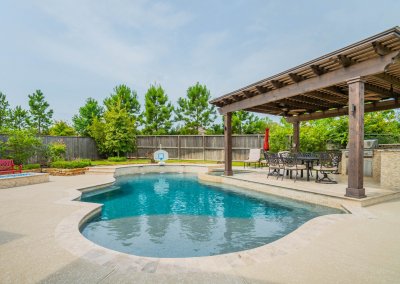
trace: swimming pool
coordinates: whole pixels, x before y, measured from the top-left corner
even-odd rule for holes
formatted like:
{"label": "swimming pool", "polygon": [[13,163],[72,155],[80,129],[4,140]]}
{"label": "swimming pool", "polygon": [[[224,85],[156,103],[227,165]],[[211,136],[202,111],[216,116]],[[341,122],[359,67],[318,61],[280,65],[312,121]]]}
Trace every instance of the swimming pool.
{"label": "swimming pool", "polygon": [[93,218],[81,227],[81,233],[90,240],[102,246],[118,251],[139,256],[160,257],[184,257],[207,256],[240,251],[261,246],[283,237],[309,220],[318,216],[343,212],[339,210],[262,194],[252,193],[236,187],[199,182],[196,175],[185,173],[154,173],[148,174],[119,177],[115,184],[99,191],[83,194],[80,201],[100,203],[104,204],[100,215]]}

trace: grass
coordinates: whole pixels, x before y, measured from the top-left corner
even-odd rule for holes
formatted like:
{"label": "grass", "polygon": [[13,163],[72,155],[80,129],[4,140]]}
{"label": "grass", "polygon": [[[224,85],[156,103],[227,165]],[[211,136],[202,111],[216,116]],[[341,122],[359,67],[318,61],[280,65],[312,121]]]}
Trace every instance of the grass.
{"label": "grass", "polygon": [[[150,159],[130,159],[125,161],[120,161],[100,160],[92,161],[92,166],[113,165],[119,165],[140,164],[150,164]],[[170,164],[182,163],[193,164],[217,164],[217,161],[203,160],[168,160],[167,163]],[[233,166],[243,166],[243,162],[233,162]]]}

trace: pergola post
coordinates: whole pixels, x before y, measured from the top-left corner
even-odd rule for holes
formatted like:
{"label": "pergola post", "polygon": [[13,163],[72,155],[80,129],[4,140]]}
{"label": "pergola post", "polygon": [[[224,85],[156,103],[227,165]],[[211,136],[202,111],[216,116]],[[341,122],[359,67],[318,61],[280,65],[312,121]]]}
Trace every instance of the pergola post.
{"label": "pergola post", "polygon": [[231,126],[232,114],[233,113],[229,112],[224,115],[224,135],[225,163],[225,168],[224,175],[227,176],[231,176],[233,175],[232,166],[232,128]]}
{"label": "pergola post", "polygon": [[357,198],[361,198],[366,197],[363,185],[363,168],[364,160],[363,156],[364,136],[364,82],[361,76],[347,81],[349,89],[349,103],[348,107],[349,111],[349,145],[348,168],[348,185],[345,196]]}
{"label": "pergola post", "polygon": [[293,151],[296,153],[298,153],[300,148],[299,149],[300,143],[300,123],[299,121],[295,121],[294,123],[293,121],[293,143],[292,148],[293,146]]}

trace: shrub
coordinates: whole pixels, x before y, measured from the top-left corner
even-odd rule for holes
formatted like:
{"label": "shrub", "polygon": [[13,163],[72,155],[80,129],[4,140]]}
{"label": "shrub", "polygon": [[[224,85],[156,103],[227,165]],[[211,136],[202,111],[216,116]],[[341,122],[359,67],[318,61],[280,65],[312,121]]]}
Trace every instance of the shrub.
{"label": "shrub", "polygon": [[9,157],[13,159],[15,164],[23,164],[27,162],[32,156],[34,156],[37,150],[42,144],[41,140],[39,138],[35,137],[34,133],[28,130],[14,130],[7,133],[9,136],[7,141],[5,144]]}
{"label": "shrub", "polygon": [[123,162],[127,161],[127,158],[125,157],[110,157],[109,156],[108,161],[115,162]]}
{"label": "shrub", "polygon": [[66,149],[66,144],[61,141],[57,141],[50,144],[49,149],[50,157],[52,162],[57,161],[63,160],[65,159]]}
{"label": "shrub", "polygon": [[52,162],[50,166],[53,168],[71,169],[78,168],[83,168],[91,165],[91,160],[85,159],[80,159],[82,160],[65,161],[61,161],[61,160],[53,162]]}
{"label": "shrub", "polygon": [[40,164],[26,164],[24,165],[23,166],[23,170],[27,170],[36,169],[40,168]]}

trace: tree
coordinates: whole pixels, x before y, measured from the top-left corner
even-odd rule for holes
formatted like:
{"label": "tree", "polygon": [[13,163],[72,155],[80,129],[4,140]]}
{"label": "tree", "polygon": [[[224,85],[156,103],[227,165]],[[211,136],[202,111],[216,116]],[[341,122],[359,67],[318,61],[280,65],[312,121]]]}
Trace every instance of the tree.
{"label": "tree", "polygon": [[137,98],[137,93],[125,85],[119,85],[114,88],[114,93],[104,100],[104,104],[109,111],[117,107],[125,109],[127,113],[136,119],[140,111],[140,104]]}
{"label": "tree", "polygon": [[95,118],[89,130],[90,134],[95,140],[98,148],[101,153],[110,156],[118,156],[125,154],[134,150],[135,135],[136,133],[134,118],[129,114],[125,108],[121,107],[121,104],[116,104],[116,106],[111,108],[105,112],[103,120]]}
{"label": "tree", "polygon": [[23,110],[21,106],[16,106],[15,109],[11,110],[10,113],[10,121],[9,123],[10,129],[17,130],[27,129],[31,125],[29,113],[27,110]]}
{"label": "tree", "polygon": [[95,140],[97,147],[100,153],[104,154],[108,153],[107,152],[104,146],[105,142],[105,123],[103,119],[95,117],[92,123],[90,124],[88,132],[90,137],[91,137]]}
{"label": "tree", "polygon": [[216,113],[215,106],[209,104],[208,102],[211,97],[210,92],[205,85],[201,85],[197,83],[193,86],[189,87],[187,91],[187,98],[179,98],[178,103],[179,107],[175,110],[176,116],[176,121],[183,122],[183,130],[187,133],[194,134],[198,134],[200,129],[206,130],[216,118]]}
{"label": "tree", "polygon": [[10,156],[16,164],[23,164],[27,162],[29,158],[35,155],[36,151],[42,143],[39,138],[35,137],[34,133],[30,130],[13,130],[8,132],[8,139],[6,143],[6,149]]}
{"label": "tree", "polygon": [[90,127],[95,119],[100,119],[100,118],[103,114],[104,110],[102,106],[100,106],[96,100],[92,98],[88,98],[84,106],[79,108],[79,113],[78,115],[74,115],[72,119],[74,128],[75,128],[79,135],[84,136],[89,136],[90,128]]}
{"label": "tree", "polygon": [[134,120],[125,108],[117,105],[116,107],[106,111],[104,117],[105,121],[104,130],[105,135],[104,148],[108,154],[119,156],[127,153],[133,151],[134,147],[135,135],[135,122]]}
{"label": "tree", "polygon": [[74,128],[67,124],[69,123],[66,122],[61,120],[59,121],[55,121],[54,125],[49,129],[49,131],[50,135],[55,136],[75,136],[76,134]]}
{"label": "tree", "polygon": [[156,86],[152,84],[145,95],[145,109],[143,115],[142,113],[143,122],[145,126],[143,130],[143,134],[152,134],[154,135],[167,134],[171,131],[172,123],[171,117],[173,110],[172,104],[168,101],[168,97],[165,93],[163,89],[160,85]]}
{"label": "tree", "polygon": [[45,100],[43,93],[39,90],[35,90],[37,91],[31,95],[28,95],[29,99],[30,112],[32,121],[32,127],[36,128],[39,135],[47,131],[52,122],[53,109],[49,109],[49,104]]}
{"label": "tree", "polygon": [[265,133],[265,129],[268,125],[272,123],[272,120],[267,117],[262,119],[253,114],[253,113],[242,110],[232,113],[232,132],[235,134],[261,134]]}
{"label": "tree", "polygon": [[9,121],[10,116],[9,118],[10,113],[9,104],[6,98],[6,95],[1,92],[0,93],[0,130],[4,130],[7,128]]}

